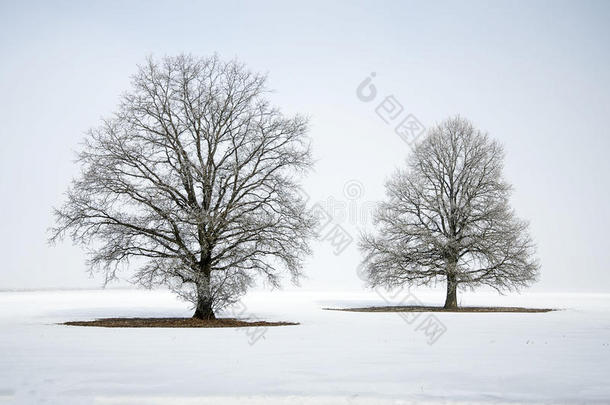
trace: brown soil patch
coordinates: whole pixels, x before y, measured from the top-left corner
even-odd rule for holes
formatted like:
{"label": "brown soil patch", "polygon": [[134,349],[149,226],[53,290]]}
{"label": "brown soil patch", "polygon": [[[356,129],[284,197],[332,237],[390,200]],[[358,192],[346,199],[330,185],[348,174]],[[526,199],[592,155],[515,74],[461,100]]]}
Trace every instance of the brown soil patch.
{"label": "brown soil patch", "polygon": [[383,306],[381,307],[344,308],[323,308],[326,310],[344,311],[353,312],[454,312],[477,313],[488,313],[492,312],[503,313],[541,313],[553,311],[557,309],[545,308],[534,308],[512,307],[460,307],[456,309],[446,309],[442,307],[428,306]]}
{"label": "brown soil patch", "polygon": [[103,318],[90,321],[72,321],[63,323],[63,325],[78,326],[87,326],[117,328],[199,328],[252,327],[284,326],[293,325],[299,325],[299,323],[285,322],[245,321],[232,318],[220,318],[212,320],[204,320],[192,318]]}

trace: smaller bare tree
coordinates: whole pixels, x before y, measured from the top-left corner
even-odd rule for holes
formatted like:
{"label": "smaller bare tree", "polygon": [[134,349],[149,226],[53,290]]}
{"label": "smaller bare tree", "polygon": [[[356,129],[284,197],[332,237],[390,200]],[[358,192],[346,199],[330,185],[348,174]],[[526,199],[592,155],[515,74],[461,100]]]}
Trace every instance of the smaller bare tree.
{"label": "smaller bare tree", "polygon": [[309,253],[308,238],[314,234],[315,217],[307,211],[299,189],[299,176],[311,168],[312,162],[307,134],[307,120],[300,116],[286,117],[266,99],[266,76],[251,72],[239,62],[182,55],[158,60],[149,59],[134,76],[132,90],[124,95],[117,113],[90,131],[78,158],[83,171],[68,190],[66,203],[55,211],[56,226],[52,231],[52,242],[67,234],[76,242],[89,248],[91,269],[101,269],[109,280],[114,278],[118,265],[132,261],[136,266],[135,281],[148,287],[164,283],[195,305],[195,318],[210,319],[215,317],[214,310],[235,302],[259,275],[273,286],[279,285],[281,271],[286,269],[295,282],[300,278],[303,256]]}
{"label": "smaller bare tree", "polygon": [[490,286],[501,292],[527,286],[536,279],[540,266],[534,257],[535,247],[527,231],[527,223],[516,218],[509,204],[510,186],[502,177],[504,152],[500,145],[476,129],[466,120],[457,117],[448,120],[430,130],[427,136],[416,147],[406,170],[398,170],[386,184],[387,200],[380,205],[375,217],[379,233],[362,235],[360,249],[368,256],[363,268],[371,285],[392,288],[404,285],[427,285],[443,279],[447,284],[445,308],[452,309],[457,307],[457,286],[473,288],[482,285]]}

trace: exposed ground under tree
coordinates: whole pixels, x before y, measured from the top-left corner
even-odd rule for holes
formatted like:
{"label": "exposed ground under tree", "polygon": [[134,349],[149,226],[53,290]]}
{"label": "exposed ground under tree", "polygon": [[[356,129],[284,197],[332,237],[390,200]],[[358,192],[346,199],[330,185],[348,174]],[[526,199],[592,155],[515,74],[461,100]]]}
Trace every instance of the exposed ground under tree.
{"label": "exposed ground under tree", "polygon": [[558,309],[544,308],[505,307],[465,307],[449,308],[433,306],[380,306],[374,307],[348,308],[323,308],[326,310],[344,311],[353,312],[476,312],[483,313],[488,312],[519,313],[538,313],[554,311]]}
{"label": "exposed ground under tree", "polygon": [[236,327],[259,327],[299,325],[299,323],[287,322],[246,321],[232,318],[203,319],[191,318],[103,318],[90,321],[71,321],[63,323],[63,325],[76,326],[86,326],[128,328],[149,328],[153,327],[168,328],[213,328]]}

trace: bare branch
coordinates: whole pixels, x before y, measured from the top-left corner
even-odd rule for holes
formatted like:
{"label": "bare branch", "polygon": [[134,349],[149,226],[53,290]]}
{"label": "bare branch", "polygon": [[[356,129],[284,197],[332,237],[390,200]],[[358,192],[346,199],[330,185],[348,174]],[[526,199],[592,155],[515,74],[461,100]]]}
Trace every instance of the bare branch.
{"label": "bare branch", "polygon": [[458,285],[469,286],[488,285],[501,291],[517,289],[528,285],[537,278],[539,263],[534,259],[535,247],[527,231],[527,223],[516,218],[509,205],[511,187],[502,177],[504,152],[499,144],[477,130],[466,120],[455,117],[430,130],[426,138],[416,147],[406,170],[398,170],[386,185],[388,200],[381,204],[375,218],[379,231],[376,235],[364,234],[359,245],[368,258],[366,265],[371,285],[394,287],[405,284],[418,285],[433,283],[439,279],[446,279],[453,292]]}
{"label": "bare branch", "polygon": [[278,285],[282,270],[287,270],[293,280],[299,280],[304,255],[310,253],[308,244],[315,220],[307,211],[298,191],[300,175],[311,168],[312,162],[307,132],[307,120],[300,116],[285,117],[265,99],[265,76],[253,73],[236,61],[224,62],[215,57],[202,59],[182,55],[159,60],[148,59],[133,78],[133,89],[124,95],[117,113],[90,132],[78,157],[82,172],[69,189],[66,203],[55,211],[56,226],[52,231],[52,242],[67,234],[77,243],[89,246],[91,268],[101,269],[112,279],[118,264],[137,257],[142,264],[135,273],[135,281],[148,286],[160,283],[172,286],[199,305],[204,301],[217,309],[234,301],[261,275],[273,285]]}

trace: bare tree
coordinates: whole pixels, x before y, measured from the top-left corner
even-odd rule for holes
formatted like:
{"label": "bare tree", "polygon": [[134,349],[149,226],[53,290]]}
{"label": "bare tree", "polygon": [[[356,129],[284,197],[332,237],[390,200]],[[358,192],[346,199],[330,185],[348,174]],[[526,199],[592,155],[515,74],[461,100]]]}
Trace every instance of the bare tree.
{"label": "bare tree", "polygon": [[540,264],[533,258],[535,248],[527,230],[527,223],[516,218],[509,204],[510,186],[502,177],[504,153],[500,145],[476,129],[466,120],[457,117],[447,120],[429,131],[428,135],[415,148],[406,170],[398,170],[386,184],[387,200],[380,205],[374,220],[379,227],[377,235],[363,234],[360,244],[361,250],[367,255],[364,270],[371,285],[391,288],[404,285],[425,285],[446,279],[447,287],[445,308],[457,308],[457,286],[473,288],[482,285],[490,286],[501,292],[527,286],[536,279]]}
{"label": "bare tree", "polygon": [[266,100],[265,76],[251,72],[238,62],[224,62],[215,57],[202,59],[182,55],[156,61],[150,58],[133,77],[133,90],[123,96],[117,113],[89,132],[78,158],[83,170],[68,190],[65,204],[55,211],[56,225],[52,230],[52,243],[67,234],[76,242],[89,248],[91,270],[103,270],[107,280],[115,278],[118,269],[131,261],[137,265],[133,281],[148,286],[164,284],[195,304],[195,318],[214,319],[214,310],[235,302],[260,275],[272,286],[279,286],[281,270],[287,270],[295,283],[301,274],[303,256],[310,253],[308,242],[315,223],[298,191],[300,176],[311,168],[312,162],[307,132],[307,120],[300,116],[286,118]]}

